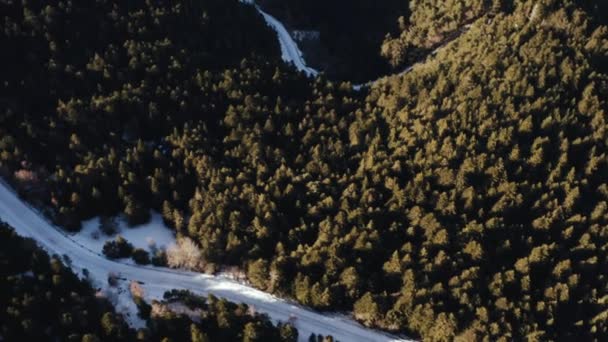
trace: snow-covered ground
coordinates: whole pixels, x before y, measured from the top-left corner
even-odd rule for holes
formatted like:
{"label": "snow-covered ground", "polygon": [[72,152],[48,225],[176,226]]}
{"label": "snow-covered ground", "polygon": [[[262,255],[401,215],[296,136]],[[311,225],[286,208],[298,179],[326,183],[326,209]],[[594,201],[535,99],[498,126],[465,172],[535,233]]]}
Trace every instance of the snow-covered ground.
{"label": "snow-covered ground", "polygon": [[[35,239],[41,247],[51,254],[65,256],[75,273],[84,274],[83,269],[88,270],[88,277],[94,286],[114,302],[118,310],[124,313],[132,326],[141,327],[145,323],[135,315],[137,311],[129,292],[129,282],[134,281],[140,282],[144,291],[144,300],[162,299],[164,292],[173,289],[186,289],[201,295],[213,294],[234,302],[242,302],[254,307],[256,311],[268,314],[274,322],[288,321],[290,317],[296,317],[294,325],[299,330],[300,341],[306,341],[311,333],[330,335],[343,342],[372,341],[410,341],[366,328],[352,320],[343,316],[322,314],[239,283],[226,277],[148,266],[141,266],[109,260],[103,257],[94,245],[88,245],[78,238],[67,234],[49,223],[35,210],[19,199],[9,186],[0,181],[0,218],[14,228],[18,234]],[[117,275],[119,279],[119,287],[109,287],[107,280],[110,273]]]}
{"label": "snow-covered ground", "polygon": [[117,235],[121,235],[123,237],[136,248],[141,248],[151,253],[155,249],[165,249],[175,243],[175,237],[172,231],[166,227],[160,214],[152,212],[150,222],[136,227],[129,227],[124,220],[116,218],[117,228],[117,232],[110,236],[106,235],[99,230],[99,218],[94,218],[83,222],[83,227],[81,231],[69,236],[76,242],[97,253],[102,253],[104,243],[108,240],[114,240]]}
{"label": "snow-covered ground", "polygon": [[[162,299],[164,292],[173,289],[186,289],[201,295],[213,294],[235,302],[242,302],[254,307],[256,311],[268,314],[273,321],[288,321],[292,317],[297,317],[294,324],[299,331],[300,341],[306,341],[311,333],[330,335],[341,342],[374,341],[413,341],[365,328],[346,316],[321,314],[237,282],[226,276],[216,276],[149,266],[138,266],[129,260],[113,261],[106,259],[101,253],[104,242],[115,237],[109,237],[98,231],[99,222],[98,218],[84,222],[83,230],[76,234],[68,234],[50,224],[35,210],[19,199],[12,190],[0,179],[0,219],[11,225],[20,235],[33,238],[49,253],[63,256],[75,272],[87,277],[95,287],[99,288],[100,295],[106,296],[115,304],[118,311],[123,313],[130,324],[136,328],[145,326],[145,322],[137,317],[137,310],[129,291],[129,282],[138,281],[144,290],[144,297],[147,301]],[[173,233],[164,226],[159,214],[153,213],[151,222],[145,225],[129,229],[123,222],[119,221],[119,233],[136,247],[149,250],[153,244],[158,248],[168,247],[175,239]],[[268,24],[276,32],[280,43],[283,60],[294,65],[297,69],[312,77],[317,76],[319,72],[307,66],[301,51],[282,23],[255,5],[254,0],[240,0],[254,6]],[[118,276],[118,286],[110,287],[107,280],[110,273]],[[353,86],[357,90],[386,78],[386,76],[377,80]],[[412,66],[395,75],[399,75],[409,72]],[[441,45],[434,53],[445,46]]]}
{"label": "snow-covered ground", "polygon": [[292,63],[298,70],[303,72],[312,77],[317,76],[319,72],[312,68],[307,66],[302,53],[297,44],[293,39],[282,23],[267,13],[263,11],[260,7],[256,5],[254,0],[240,0],[244,3],[253,5],[256,9],[264,18],[267,23],[277,34],[281,49],[283,60],[288,63]]}
{"label": "snow-covered ground", "polygon": [[[268,25],[275,30],[280,43],[282,54],[282,59],[287,62],[292,64],[299,70],[305,72],[308,76],[313,77],[317,76],[319,72],[312,68],[307,66],[302,53],[297,44],[286,29],[282,23],[272,16],[263,11],[259,6],[255,4],[255,0],[241,0],[241,2],[253,5],[264,18]],[[407,67],[403,70],[389,75],[383,76],[378,79],[359,84],[354,84],[353,89],[358,91],[362,88],[371,86],[378,82],[394,76],[401,76],[411,71],[414,66],[419,63]],[[446,47],[451,41],[448,41],[431,52],[431,55],[434,55],[440,50]],[[468,24],[460,32],[461,34],[469,30],[472,25]]]}
{"label": "snow-covered ground", "polygon": [[[264,18],[268,25],[276,32],[281,48],[283,60],[288,63],[292,63],[298,70],[305,72],[308,76],[313,77],[317,76],[319,72],[312,68],[307,66],[302,53],[294,39],[291,36],[282,23],[272,16],[265,12],[257,5],[256,5],[254,0],[241,0],[241,2],[253,5]],[[353,89],[358,91],[364,87],[368,87],[379,81],[391,76],[398,76],[410,72],[413,66],[409,66],[401,72],[386,76],[380,77],[379,79],[360,84],[353,85]],[[436,53],[438,49],[432,52]]]}

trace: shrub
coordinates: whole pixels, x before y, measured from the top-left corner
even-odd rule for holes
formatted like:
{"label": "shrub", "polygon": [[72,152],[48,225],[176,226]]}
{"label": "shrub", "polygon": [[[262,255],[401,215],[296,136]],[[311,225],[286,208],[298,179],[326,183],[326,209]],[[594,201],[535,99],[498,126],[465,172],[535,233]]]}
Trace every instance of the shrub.
{"label": "shrub", "polygon": [[140,248],[136,248],[133,252],[132,255],[132,259],[138,264],[142,265],[146,265],[150,263],[150,259],[149,254],[148,252]]}
{"label": "shrub", "polygon": [[115,219],[116,218],[103,216],[101,218],[100,216],[99,226],[99,230],[103,232],[105,234],[109,236],[110,236],[116,233],[118,229],[117,223]]}
{"label": "shrub", "polygon": [[170,267],[178,268],[195,269],[199,267],[200,265],[202,254],[195,243],[191,239],[187,238],[181,238],[177,240],[177,244],[171,245],[167,251],[167,262]]}
{"label": "shrub", "polygon": [[103,249],[103,253],[107,258],[112,259],[127,258],[131,256],[133,252],[133,246],[129,242],[119,235],[115,240],[109,240],[104,244]]}
{"label": "shrub", "polygon": [[152,256],[151,261],[152,265],[159,267],[166,267],[167,265],[167,256],[164,250],[157,250],[153,257]]}

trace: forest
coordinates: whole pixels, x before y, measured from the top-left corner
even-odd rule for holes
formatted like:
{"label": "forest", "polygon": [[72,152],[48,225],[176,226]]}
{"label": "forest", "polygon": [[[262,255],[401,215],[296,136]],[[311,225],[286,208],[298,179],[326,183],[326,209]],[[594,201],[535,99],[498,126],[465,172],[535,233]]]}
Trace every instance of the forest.
{"label": "forest", "polygon": [[[427,341],[554,341],[600,341],[608,339],[608,124],[608,19],[604,2],[588,0],[412,1],[375,52],[397,68],[421,59],[409,73],[383,80],[358,93],[349,82],[336,81],[324,75],[312,80],[281,62],[275,36],[251,6],[225,0],[160,2],[99,0],[92,4],[63,1],[0,0],[1,25],[0,44],[9,47],[0,56],[0,174],[57,224],[76,232],[84,218],[122,216],[133,225],[147,221],[151,209],[160,212],[171,230],[194,241],[201,251],[199,267],[210,272],[231,265],[243,269],[252,285],[320,310],[349,311],[363,324]],[[447,45],[425,60],[420,57],[448,40]]]}
{"label": "forest", "polygon": [[[206,298],[182,291],[166,292],[163,301],[154,301],[149,305],[141,299],[141,290],[135,283],[131,283],[131,291],[140,311],[141,317],[146,320],[147,327],[136,330],[129,327],[121,314],[117,314],[107,298],[92,288],[88,279],[79,279],[64,262],[70,262],[63,257],[55,255],[51,257],[39,248],[34,241],[17,236],[10,226],[0,221],[0,311],[0,337],[7,341],[43,341],[48,340],[94,342],[99,341],[190,341],[194,342],[217,341],[262,341],[295,342],[299,333],[289,324],[273,325],[267,317],[253,313],[245,304],[236,304],[211,296]],[[178,300],[188,307],[198,318],[176,310],[171,304]]]}
{"label": "forest", "polygon": [[314,55],[325,52],[322,61],[311,66],[323,70],[328,77],[339,80],[347,80],[358,83],[366,82],[391,72],[391,64],[379,52],[386,35],[391,32],[399,33],[398,23],[399,17],[409,17],[408,0],[383,0],[380,6],[376,0],[335,0],[331,1],[315,0],[261,0],[256,2],[266,11],[278,18],[290,28],[300,30],[311,30],[319,32],[320,47],[312,50],[313,56],[304,52],[307,61],[315,61]]}

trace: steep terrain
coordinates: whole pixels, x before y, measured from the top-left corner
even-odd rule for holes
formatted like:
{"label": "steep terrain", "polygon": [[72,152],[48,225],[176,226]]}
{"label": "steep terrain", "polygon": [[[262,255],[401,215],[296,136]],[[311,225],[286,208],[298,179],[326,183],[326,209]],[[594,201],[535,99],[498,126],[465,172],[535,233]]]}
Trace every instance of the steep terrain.
{"label": "steep terrain", "polygon": [[347,80],[358,83],[368,81],[391,72],[390,65],[379,53],[384,38],[387,33],[394,31],[398,28],[397,21],[400,16],[408,16],[408,1],[396,0],[384,0],[380,5],[377,1],[369,0],[335,0],[331,1],[315,0],[258,0],[257,3],[266,11],[280,20],[291,30],[303,30],[318,33],[318,43],[307,50],[309,62],[315,62],[314,67],[324,71],[330,79]]}
{"label": "steep terrain", "polygon": [[[138,2],[125,6],[109,0],[98,2],[97,19],[107,31],[79,31],[78,12],[87,11],[86,5],[56,1],[48,4],[5,2],[3,44],[16,47],[16,55],[3,55],[0,158],[2,174],[58,224],[77,232],[83,219],[121,214],[133,225],[147,221],[150,209],[156,209],[178,237],[189,237],[201,248],[201,267],[210,272],[227,265],[242,269],[255,288],[289,297],[318,310],[350,310],[361,323],[430,341],[473,340],[605,340],[607,335],[606,228],[608,224],[607,109],[608,87],[608,32],[604,3],[593,1],[412,1],[401,25],[402,33],[386,40],[396,66],[408,65],[409,54],[421,61],[404,74],[386,78],[360,93],[349,84],[310,77],[283,63],[276,34],[254,7],[233,1],[163,5]],[[449,38],[452,42],[422,61],[418,56]],[[199,42],[175,33],[196,32]],[[13,67],[21,53],[28,67]],[[225,13],[237,13],[244,18],[237,24]],[[75,43],[98,39],[89,49]],[[67,33],[52,19],[58,16],[68,29]],[[225,37],[217,34],[223,25],[231,28]]]}
{"label": "steep terrain", "polygon": [[[108,290],[95,290],[90,286],[91,278],[99,275],[86,272],[82,281],[69,269],[74,266],[70,258],[58,255],[49,256],[37,246],[35,241],[18,237],[11,227],[1,221],[0,226],[0,318],[0,338],[7,341],[30,340],[97,341],[105,340],[118,341],[163,341],[167,338],[183,341],[238,340],[252,341],[257,340],[284,342],[294,342],[298,339],[297,331],[289,324],[272,325],[267,317],[257,314],[244,304],[237,305],[211,296],[207,298],[197,297],[188,292],[173,291],[165,295],[160,302],[154,301],[151,306],[142,301],[144,291],[138,283],[131,282],[127,300],[140,308],[129,317],[116,313],[108,298],[113,293]],[[24,221],[16,221],[20,235],[38,231],[42,234],[35,234],[36,240],[48,247],[54,243],[44,239],[53,228],[48,226],[42,221],[41,230],[25,228]],[[135,331],[124,322],[135,318],[144,319],[148,325]],[[172,303],[180,303],[199,315],[188,315],[173,309]],[[78,255],[78,248],[67,251],[73,256]],[[20,214],[27,216],[29,209],[25,208]],[[86,260],[77,260],[78,265],[86,264]],[[65,237],[61,236],[55,243],[60,244]],[[2,217],[6,216],[7,212],[2,212]],[[27,223],[37,224],[34,220]],[[65,251],[60,248],[54,251]],[[10,203],[10,199],[2,198]]]}
{"label": "steep terrain", "polygon": [[[139,283],[142,299],[149,302],[153,300],[162,300],[165,292],[174,289],[184,289],[200,295],[214,295],[238,303],[245,303],[258,312],[265,314],[276,323],[293,321],[303,341],[312,334],[330,335],[341,341],[407,341],[397,337],[366,329],[354,322],[342,317],[323,315],[265,293],[227,278],[196,273],[149,266],[139,266],[121,262],[108,260],[103,256],[88,249],[63,232],[52,226],[25,204],[4,184],[0,184],[0,219],[10,225],[19,235],[32,238],[46,251],[68,260],[71,268],[86,275],[88,281],[106,292],[113,292],[113,287],[107,278],[114,277],[120,281],[116,305],[128,308],[123,313],[131,316],[128,320],[133,325],[143,327],[137,321],[137,307],[132,302],[132,295],[127,287],[134,282]],[[83,283],[77,281],[75,275],[61,266],[63,272],[69,274],[70,280],[76,283],[90,296],[91,289]],[[16,331],[14,335],[36,333]],[[44,324],[48,316],[42,316],[40,324]],[[76,310],[86,310],[87,305],[83,305]],[[57,287],[61,280],[52,279]],[[67,327],[67,331],[73,333],[77,332]],[[4,238],[2,243],[11,244]],[[17,257],[9,256],[7,261]],[[136,311],[129,311],[129,306]]]}

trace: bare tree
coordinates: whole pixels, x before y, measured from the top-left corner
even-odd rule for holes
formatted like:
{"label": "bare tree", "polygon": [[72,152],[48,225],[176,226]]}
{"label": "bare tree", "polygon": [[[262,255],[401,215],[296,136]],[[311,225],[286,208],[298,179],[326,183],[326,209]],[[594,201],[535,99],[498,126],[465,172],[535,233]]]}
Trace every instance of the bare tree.
{"label": "bare tree", "polygon": [[170,267],[177,268],[196,269],[200,266],[202,253],[194,242],[189,238],[178,238],[177,243],[170,246],[167,250],[167,262]]}

